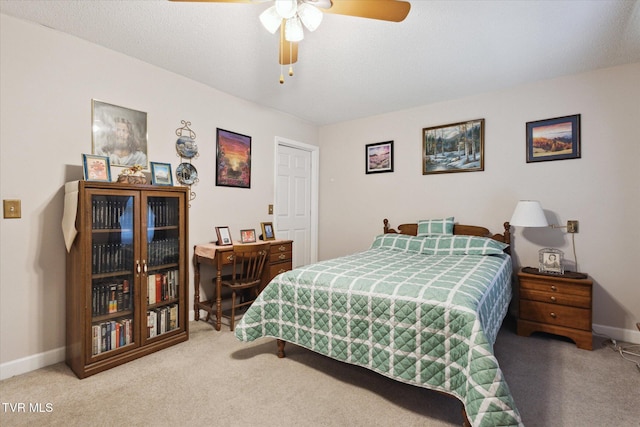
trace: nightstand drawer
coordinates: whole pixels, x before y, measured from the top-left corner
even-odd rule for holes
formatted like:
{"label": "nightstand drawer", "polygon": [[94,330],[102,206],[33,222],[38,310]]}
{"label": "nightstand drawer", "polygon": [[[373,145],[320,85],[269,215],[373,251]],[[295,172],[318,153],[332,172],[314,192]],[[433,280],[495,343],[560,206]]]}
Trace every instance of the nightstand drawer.
{"label": "nightstand drawer", "polygon": [[528,289],[520,289],[520,298],[523,299],[543,302],[553,304],[565,305],[584,308],[588,309],[591,308],[591,300],[590,296],[577,295],[558,292],[545,292]]}
{"label": "nightstand drawer", "polygon": [[568,283],[546,279],[535,280],[525,279],[520,278],[520,290],[529,290],[545,292],[549,292],[568,295],[574,295],[586,297],[590,299],[591,297],[591,286],[582,284]]}
{"label": "nightstand drawer", "polygon": [[560,326],[584,330],[591,330],[591,310],[589,309],[572,307],[554,304],[521,299],[519,311],[520,313],[519,318],[526,320]]}

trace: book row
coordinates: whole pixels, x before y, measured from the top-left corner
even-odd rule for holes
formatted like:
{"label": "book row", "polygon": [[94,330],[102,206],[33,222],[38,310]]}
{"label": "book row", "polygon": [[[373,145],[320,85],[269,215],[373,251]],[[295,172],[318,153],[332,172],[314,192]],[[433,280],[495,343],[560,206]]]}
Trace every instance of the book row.
{"label": "book row", "polygon": [[92,310],[93,316],[97,316],[120,312],[132,309],[132,290],[128,279],[114,282],[103,282],[93,283],[92,288]]}
{"label": "book row", "polygon": [[125,318],[117,321],[108,321],[93,325],[92,328],[92,354],[95,355],[118,348],[131,343],[133,334],[133,320],[130,318]]}
{"label": "book row", "polygon": [[147,328],[148,330],[147,337],[151,338],[178,328],[179,327],[178,316],[178,304],[174,304],[164,307],[147,311]]}
{"label": "book row", "polygon": [[178,297],[179,277],[179,270],[169,270],[167,271],[148,275],[147,302],[150,305],[159,303],[163,301],[167,301]]}
{"label": "book row", "polygon": [[[93,229],[131,229],[133,226],[133,197],[101,196],[94,196],[92,200],[92,219]],[[150,198],[148,202],[148,210],[147,222],[149,227],[156,227],[177,226],[179,218],[178,200],[174,198]]]}
{"label": "book row", "polygon": [[131,269],[133,265],[133,245],[122,243],[94,243],[92,246],[92,271],[94,274],[109,273]]}
{"label": "book row", "polygon": [[148,243],[147,256],[147,261],[150,266],[162,265],[163,264],[177,263],[179,260],[179,239],[175,238],[166,238],[162,239],[154,239]]}

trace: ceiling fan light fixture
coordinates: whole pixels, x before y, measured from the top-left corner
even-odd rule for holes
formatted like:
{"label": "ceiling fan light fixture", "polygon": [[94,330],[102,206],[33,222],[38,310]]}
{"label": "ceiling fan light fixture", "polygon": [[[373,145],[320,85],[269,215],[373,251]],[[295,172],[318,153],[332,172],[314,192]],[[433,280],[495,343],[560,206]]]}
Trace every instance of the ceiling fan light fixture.
{"label": "ceiling fan light fixture", "polygon": [[304,36],[302,24],[299,18],[297,16],[287,19],[285,25],[285,39],[290,42],[298,42],[303,40]]}
{"label": "ceiling fan light fixture", "polygon": [[262,24],[265,28],[268,31],[272,34],[276,34],[275,33],[281,25],[282,19],[278,13],[275,6],[270,7],[260,14],[259,18]]}
{"label": "ceiling fan light fixture", "polygon": [[307,3],[301,3],[298,7],[298,15],[300,19],[304,25],[308,30],[313,32],[318,28],[322,21],[323,17],[323,13],[316,7]]}
{"label": "ceiling fan light fixture", "polygon": [[297,0],[275,0],[275,7],[277,12],[282,19],[287,19],[291,18],[296,15],[297,9]]}

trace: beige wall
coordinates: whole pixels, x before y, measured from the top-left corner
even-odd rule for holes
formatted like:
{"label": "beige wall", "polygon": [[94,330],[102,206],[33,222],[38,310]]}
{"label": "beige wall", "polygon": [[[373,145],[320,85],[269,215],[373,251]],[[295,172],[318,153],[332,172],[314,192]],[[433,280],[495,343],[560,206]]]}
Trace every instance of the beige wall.
{"label": "beige wall", "polygon": [[[22,200],[22,219],[0,219],[1,242],[0,279],[0,374],[4,377],[24,368],[58,362],[64,358],[65,328],[65,250],[61,230],[64,182],[82,178],[81,153],[91,153],[91,98],[148,112],[148,148],[150,161],[170,162],[174,172],[180,161],[175,152],[176,129],[181,127],[181,119],[191,121],[201,155],[192,162],[198,170],[200,181],[193,189],[197,194],[190,211],[190,244],[215,240],[215,225],[227,225],[237,234],[241,228],[259,228],[260,222],[274,219],[267,214],[267,205],[274,202],[274,165],[276,136],[317,146],[317,127],[288,115],[258,106],[134,59],[52,30],[2,15],[0,29],[1,122],[0,126],[1,198]],[[215,187],[214,167],[216,127],[252,136],[252,176],[251,189]]]}
{"label": "beige wall", "polygon": [[[382,218],[387,217],[393,224],[453,214],[459,222],[483,224],[499,232],[502,222],[509,219],[518,198],[540,199],[551,221],[580,220],[580,233],[575,236],[580,269],[593,275],[595,282],[594,321],[602,332],[640,339],[631,330],[640,317],[640,291],[635,266],[640,265],[640,231],[633,226],[640,216],[640,170],[634,165],[640,156],[640,145],[635,127],[640,118],[640,64],[598,71],[524,86],[508,90],[319,128],[290,116],[266,109],[117,53],[52,30],[2,15],[0,29],[0,191],[2,199],[22,199],[22,220],[0,219],[0,379],[64,359],[64,245],[60,228],[64,182],[82,178],[80,155],[91,151],[91,98],[148,112],[150,160],[178,164],[173,142],[181,120],[191,120],[201,156],[194,160],[200,179],[190,213],[190,244],[214,239],[214,225],[229,225],[233,231],[267,220],[266,205],[273,202],[275,135],[320,147],[320,259],[324,259],[365,249],[382,229]],[[421,128],[476,118],[486,119],[485,172],[421,176]],[[526,121],[582,113],[583,159],[525,164],[524,133]],[[253,136],[252,186],[250,190],[215,187],[213,159],[216,126]],[[514,246],[518,265],[534,265],[539,247],[560,247],[572,258],[569,237],[559,230],[516,231]],[[395,173],[364,175],[364,144],[395,140]]]}
{"label": "beige wall", "polygon": [[[640,139],[638,129],[640,121],[640,63],[596,71],[521,86],[511,89],[323,127],[320,132],[320,260],[365,249],[382,229],[382,218],[388,218],[393,226],[422,219],[454,216],[459,223],[484,225],[496,232],[503,231],[502,223],[509,220],[519,199],[540,200],[550,223],[565,224],[568,219],[578,220],[580,228],[575,240],[579,270],[587,272],[594,278],[594,330],[640,342],[634,323],[640,321],[640,230],[637,225],[640,214]],[[485,171],[423,176],[421,168],[421,128],[485,118]],[[525,122],[581,113],[582,158],[577,159],[526,164],[525,159]],[[516,229],[514,239],[515,262],[521,266],[537,265],[537,250],[554,246],[564,251],[572,269],[575,267],[570,235],[559,229]],[[364,171],[365,144],[393,140],[395,148],[395,172],[366,175]]]}

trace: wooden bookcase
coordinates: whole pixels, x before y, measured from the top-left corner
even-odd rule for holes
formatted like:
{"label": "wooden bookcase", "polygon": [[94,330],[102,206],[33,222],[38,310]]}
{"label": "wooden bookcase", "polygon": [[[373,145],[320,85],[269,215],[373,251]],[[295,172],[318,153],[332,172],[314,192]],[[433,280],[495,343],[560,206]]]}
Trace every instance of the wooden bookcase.
{"label": "wooden bookcase", "polygon": [[76,218],[77,235],[67,256],[66,269],[66,362],[79,378],[84,378],[178,343],[188,340],[187,288],[188,284],[188,189],[184,187],[171,187],[80,181],[78,185],[78,206]]}

